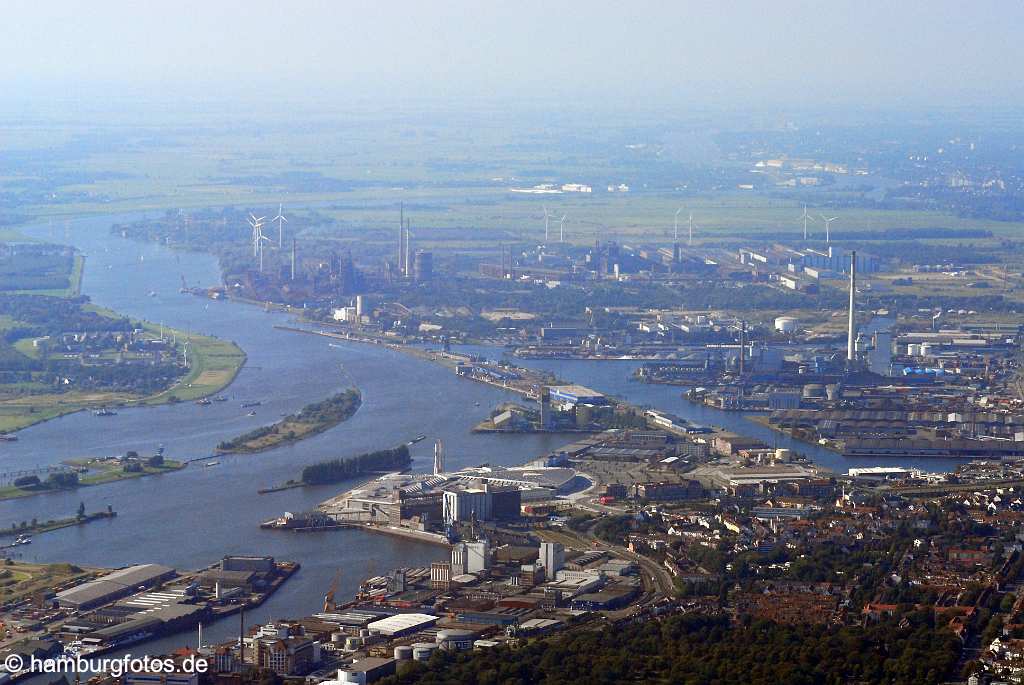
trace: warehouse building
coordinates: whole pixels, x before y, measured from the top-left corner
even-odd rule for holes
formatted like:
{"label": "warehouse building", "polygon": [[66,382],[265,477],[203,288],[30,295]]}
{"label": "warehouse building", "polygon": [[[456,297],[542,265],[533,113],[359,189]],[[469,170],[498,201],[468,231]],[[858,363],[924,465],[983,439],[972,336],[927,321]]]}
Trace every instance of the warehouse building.
{"label": "warehouse building", "polygon": [[370,623],[366,628],[388,637],[399,637],[416,633],[434,626],[438,620],[437,616],[415,613],[399,614]]}
{"label": "warehouse building", "polygon": [[61,592],[55,596],[59,607],[80,611],[104,605],[133,594],[142,589],[153,587],[176,576],[177,572],[172,568],[156,564],[143,564],[115,571],[96,580],[90,581]]}

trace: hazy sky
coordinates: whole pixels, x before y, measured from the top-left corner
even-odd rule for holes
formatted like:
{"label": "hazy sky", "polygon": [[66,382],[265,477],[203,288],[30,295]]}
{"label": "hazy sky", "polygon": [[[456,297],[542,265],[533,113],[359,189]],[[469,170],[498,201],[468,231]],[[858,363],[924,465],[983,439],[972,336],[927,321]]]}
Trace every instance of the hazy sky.
{"label": "hazy sky", "polygon": [[273,90],[291,97],[370,96],[404,94],[408,98],[468,96],[591,98],[609,102],[646,98],[738,105],[771,102],[860,102],[874,104],[907,102],[918,105],[1020,104],[1024,99],[1020,69],[1024,59],[1024,4],[1016,0],[961,2],[944,1],[692,2],[517,1],[513,2],[329,2],[293,0],[164,0],[124,2],[101,0],[5,0],[1,6],[5,31],[0,46],[0,81],[8,93],[57,94],[165,89],[172,94],[266,93]]}

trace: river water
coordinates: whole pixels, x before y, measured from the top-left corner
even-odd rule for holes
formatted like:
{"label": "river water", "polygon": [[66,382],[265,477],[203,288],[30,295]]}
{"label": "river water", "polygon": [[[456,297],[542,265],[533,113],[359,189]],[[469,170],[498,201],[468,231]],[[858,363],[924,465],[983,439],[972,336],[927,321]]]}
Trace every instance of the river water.
{"label": "river water", "polygon": [[[73,221],[68,240],[87,255],[82,289],[94,302],[133,317],[233,340],[247,352],[247,363],[226,393],[231,401],[202,406],[191,403],[119,410],[117,416],[97,417],[85,411],[21,430],[18,443],[0,443],[0,468],[7,471],[51,465],[72,457],[112,455],[133,449],[147,455],[162,443],[169,458],[193,458],[210,454],[217,443],[356,383],[364,395],[358,414],[338,427],[299,443],[258,454],[220,457],[218,466],[207,468],[195,464],[179,472],[0,503],[0,526],[35,518],[42,520],[72,515],[82,500],[90,512],[112,505],[119,517],[36,536],[34,544],[20,548],[24,561],[63,561],[108,567],[153,562],[188,570],[210,564],[229,553],[268,554],[302,563],[302,570],[249,619],[305,615],[318,609],[336,571],[340,570],[339,597],[349,597],[363,578],[400,566],[424,565],[447,556],[446,550],[433,545],[359,531],[304,534],[259,530],[258,523],[286,511],[303,511],[347,487],[343,484],[257,495],[257,489],[296,477],[305,464],[391,446],[423,433],[431,438],[413,446],[416,469],[430,469],[433,437],[444,438],[452,469],[482,463],[517,464],[570,442],[570,436],[471,434],[470,429],[491,407],[514,396],[493,387],[462,380],[440,366],[374,346],[330,343],[325,338],[275,329],[273,325],[290,323],[289,316],[234,302],[217,302],[179,293],[182,275],[190,285],[215,285],[220,279],[214,258],[126,240],[109,234],[110,224],[125,217]],[[204,630],[204,639],[220,639],[237,630],[231,619]],[[155,652],[183,641],[180,636],[137,647],[134,652]],[[247,400],[263,401],[252,418],[239,404]],[[24,229],[31,235],[48,238],[45,227]]]}
{"label": "river water", "polygon": [[[469,431],[494,405],[518,397],[490,386],[461,379],[437,365],[376,346],[339,342],[273,328],[290,322],[290,316],[235,302],[218,302],[179,293],[182,277],[191,285],[213,285],[220,281],[215,258],[127,240],[109,233],[111,223],[137,217],[102,217],[74,221],[65,239],[87,254],[82,291],[96,303],[128,315],[237,342],[249,356],[246,364],[226,393],[231,401],[201,407],[193,403],[121,410],[110,418],[81,412],[20,431],[18,443],[0,443],[0,469],[10,471],[51,465],[73,457],[112,455],[132,449],[146,455],[162,444],[171,459],[207,456],[219,441],[266,423],[355,383],[363,393],[363,405],[352,419],[314,438],[256,455],[223,456],[216,467],[191,466],[180,472],[0,503],[0,526],[34,518],[47,519],[72,515],[81,500],[91,512],[112,505],[119,517],[42,535],[20,551],[26,561],[65,562],[110,567],[152,562],[191,570],[214,562],[227,553],[268,554],[302,563],[302,570],[249,618],[249,622],[316,612],[335,573],[340,570],[339,597],[349,597],[363,578],[400,566],[424,565],[447,556],[438,546],[359,531],[303,534],[259,530],[259,522],[287,511],[303,511],[347,487],[343,484],[257,495],[257,489],[296,477],[304,464],[386,447],[424,433],[430,438],[413,446],[415,470],[430,469],[433,437],[445,439],[450,469],[479,464],[517,464],[570,442],[570,436],[473,434]],[[736,415],[685,402],[678,387],[640,384],[629,380],[637,361],[542,360],[521,362],[640,404],[661,408],[702,424],[722,426],[804,454],[835,470],[888,462],[865,460],[851,462],[823,449],[799,443]],[[174,636],[135,647],[133,653],[159,653],[196,640],[191,636]],[[222,640],[237,632],[237,621],[229,619],[204,629],[205,640]],[[951,467],[949,461],[919,460],[904,464],[937,469]],[[239,404],[249,399],[262,401],[252,418]],[[27,234],[48,238],[46,227],[25,228]],[[468,348],[489,357],[501,356],[494,348]]]}

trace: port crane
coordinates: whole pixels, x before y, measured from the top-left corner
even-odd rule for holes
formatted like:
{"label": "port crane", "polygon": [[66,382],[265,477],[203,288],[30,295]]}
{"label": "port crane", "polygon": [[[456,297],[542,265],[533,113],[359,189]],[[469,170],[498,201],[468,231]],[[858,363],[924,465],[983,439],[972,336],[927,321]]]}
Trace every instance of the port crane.
{"label": "port crane", "polygon": [[335,597],[340,576],[340,570],[338,570],[335,575],[329,588],[324,598],[323,611],[325,613],[334,613],[336,606]]}

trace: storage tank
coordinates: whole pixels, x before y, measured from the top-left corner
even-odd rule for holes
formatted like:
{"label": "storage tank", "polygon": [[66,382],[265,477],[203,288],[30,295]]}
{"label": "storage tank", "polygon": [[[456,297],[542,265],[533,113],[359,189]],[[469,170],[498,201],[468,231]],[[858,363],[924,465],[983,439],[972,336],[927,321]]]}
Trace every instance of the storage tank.
{"label": "storage tank", "polygon": [[439,647],[447,651],[454,651],[472,648],[473,641],[476,637],[475,633],[471,631],[459,629],[446,629],[438,632],[435,639]]}
{"label": "storage tank", "polygon": [[792,459],[792,450],[785,448],[779,448],[775,450],[775,458],[776,462],[783,463],[789,463]]}
{"label": "storage tank", "polygon": [[394,648],[393,656],[396,661],[405,661],[413,659],[413,647],[410,645],[399,645]]}
{"label": "storage tank", "polygon": [[363,646],[363,638],[350,636],[345,641],[345,649],[351,651],[357,650]]}
{"label": "storage tank", "polygon": [[797,319],[793,317],[784,316],[778,317],[774,320],[774,326],[776,331],[788,334],[796,332],[799,323]]}
{"label": "storage tank", "polygon": [[415,661],[428,661],[437,649],[437,645],[433,643],[417,643],[412,646],[412,656]]}

